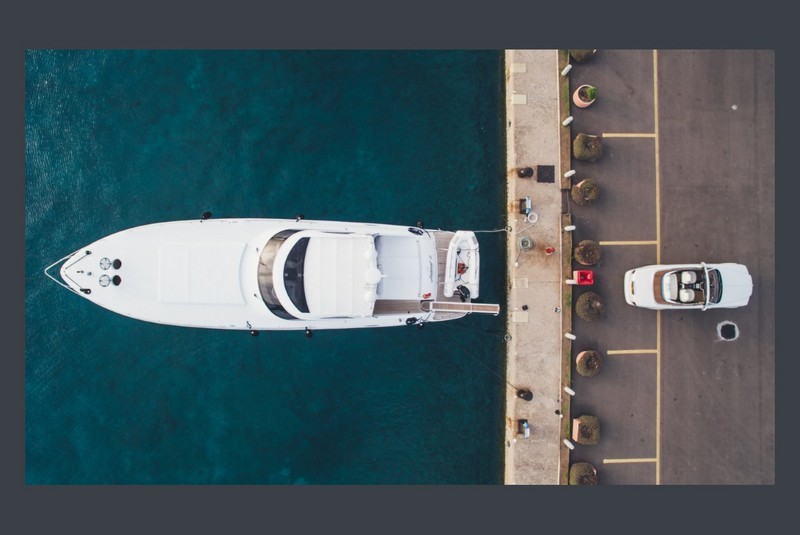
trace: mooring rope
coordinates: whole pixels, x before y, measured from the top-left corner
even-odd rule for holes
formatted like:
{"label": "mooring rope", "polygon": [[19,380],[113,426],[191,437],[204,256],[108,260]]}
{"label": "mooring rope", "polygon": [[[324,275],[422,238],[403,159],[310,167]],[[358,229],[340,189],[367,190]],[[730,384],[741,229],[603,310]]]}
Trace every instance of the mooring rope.
{"label": "mooring rope", "polygon": [[483,230],[476,230],[472,232],[476,233],[484,233],[505,232],[510,232],[513,230],[512,229],[509,225],[501,229]]}

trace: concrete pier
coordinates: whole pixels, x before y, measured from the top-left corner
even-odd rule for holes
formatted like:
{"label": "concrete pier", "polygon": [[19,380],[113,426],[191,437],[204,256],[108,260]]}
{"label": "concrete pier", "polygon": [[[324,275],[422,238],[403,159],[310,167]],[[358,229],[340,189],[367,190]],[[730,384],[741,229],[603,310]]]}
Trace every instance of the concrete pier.
{"label": "concrete pier", "polygon": [[[562,194],[562,170],[570,161],[562,162],[562,114],[560,109],[559,52],[555,50],[507,50],[505,54],[506,70],[507,148],[507,225],[511,227],[508,243],[508,278],[510,285],[508,300],[508,350],[507,382],[519,389],[531,390],[533,398],[529,401],[517,396],[516,390],[508,386],[506,404],[505,455],[505,484],[558,484],[562,481],[562,466],[568,459],[562,439],[562,426],[569,417],[568,405],[562,420],[562,358],[565,347],[569,351],[569,340],[565,346],[562,316],[570,310],[563,311],[565,281],[572,275],[565,272],[571,253],[569,240],[563,245]],[[532,215],[520,214],[520,199],[531,198]],[[517,170],[531,167],[535,173],[530,177],[520,177]],[[528,420],[529,433],[520,432],[520,420]],[[542,178],[548,179],[551,170],[553,182],[542,182]]]}

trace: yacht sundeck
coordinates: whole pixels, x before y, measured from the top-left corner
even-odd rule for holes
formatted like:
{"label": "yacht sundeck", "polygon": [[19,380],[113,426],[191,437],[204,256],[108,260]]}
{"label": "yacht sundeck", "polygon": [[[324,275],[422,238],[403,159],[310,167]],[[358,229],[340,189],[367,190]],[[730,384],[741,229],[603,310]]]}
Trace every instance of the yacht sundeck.
{"label": "yacht sundeck", "polygon": [[[129,317],[162,324],[191,327],[248,330],[255,334],[262,330],[310,330],[407,325],[460,318],[472,312],[499,314],[499,305],[472,303],[479,294],[479,247],[473,231],[452,232],[394,225],[326,221],[263,219],[210,219],[149,224],[118,232],[87,245],[48,267],[44,272],[62,286],[103,307]],[[62,262],[59,281],[47,271]]]}

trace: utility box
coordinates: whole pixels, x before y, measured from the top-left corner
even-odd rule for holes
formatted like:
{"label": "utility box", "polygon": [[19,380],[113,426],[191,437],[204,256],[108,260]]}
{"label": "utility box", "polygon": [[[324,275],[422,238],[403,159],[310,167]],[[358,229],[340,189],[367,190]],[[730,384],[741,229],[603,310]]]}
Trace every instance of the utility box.
{"label": "utility box", "polygon": [[577,285],[584,286],[589,286],[593,285],[594,281],[593,276],[593,270],[574,270],[573,273],[573,280],[575,280]]}

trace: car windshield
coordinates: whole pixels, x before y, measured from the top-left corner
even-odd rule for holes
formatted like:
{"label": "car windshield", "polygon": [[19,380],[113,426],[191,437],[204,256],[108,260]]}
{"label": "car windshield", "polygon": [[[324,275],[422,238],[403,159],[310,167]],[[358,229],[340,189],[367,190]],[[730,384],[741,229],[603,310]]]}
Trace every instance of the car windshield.
{"label": "car windshield", "polygon": [[708,281],[709,303],[713,304],[717,304],[720,302],[722,295],[722,279],[720,273],[717,269],[708,269]]}

